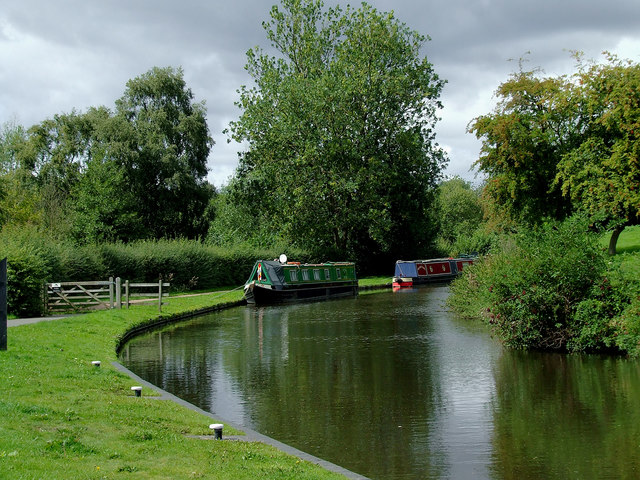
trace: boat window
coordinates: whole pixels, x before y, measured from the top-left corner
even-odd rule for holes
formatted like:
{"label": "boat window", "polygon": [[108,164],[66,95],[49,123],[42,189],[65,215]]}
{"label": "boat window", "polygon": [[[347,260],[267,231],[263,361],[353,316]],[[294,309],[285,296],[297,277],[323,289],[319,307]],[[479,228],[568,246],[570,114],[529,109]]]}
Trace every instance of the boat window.
{"label": "boat window", "polygon": [[341,270],[342,269],[338,268],[336,270],[336,277],[338,280],[341,279]]}
{"label": "boat window", "polygon": [[302,270],[302,278],[304,281],[308,281],[309,279],[309,271],[307,270]]}
{"label": "boat window", "polygon": [[314,280],[320,280],[320,270],[316,269],[314,269]]}
{"label": "boat window", "polygon": [[290,273],[290,279],[293,283],[294,282],[298,281],[298,272],[295,270],[290,270],[289,275]]}
{"label": "boat window", "polygon": [[325,269],[325,278],[326,280],[330,280],[331,276],[330,278],[330,271],[329,269]]}

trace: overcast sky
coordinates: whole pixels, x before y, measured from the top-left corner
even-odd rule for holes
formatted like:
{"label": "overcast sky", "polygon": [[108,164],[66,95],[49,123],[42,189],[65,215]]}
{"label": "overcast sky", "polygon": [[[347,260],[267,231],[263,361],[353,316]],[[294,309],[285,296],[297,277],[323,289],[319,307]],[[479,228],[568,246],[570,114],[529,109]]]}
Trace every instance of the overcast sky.
{"label": "overcast sky", "polygon": [[[101,105],[111,108],[124,92],[127,82],[154,67],[182,67],[187,85],[193,91],[196,101],[206,101],[209,127],[215,142],[209,161],[209,180],[217,186],[227,182],[237,163],[237,153],[242,146],[230,142],[222,132],[240,113],[234,104],[239,86],[252,83],[244,70],[247,49],[257,45],[269,47],[260,23],[268,19],[273,0],[196,1],[130,0],[0,0],[0,125],[11,120],[28,127],[54,115]],[[369,4],[381,11],[394,11],[396,18],[432,40],[425,45],[424,52],[440,76],[448,81],[441,99],[444,105],[437,131],[437,141],[449,152],[450,162],[446,173],[474,180],[471,164],[477,159],[480,145],[473,135],[466,133],[467,124],[476,116],[490,112],[494,104],[493,91],[518,67],[518,59],[526,55],[527,67],[540,67],[549,75],[571,72],[574,64],[569,51],[581,50],[587,57],[602,60],[601,51],[610,51],[636,62],[640,61],[640,0],[414,0],[370,0]],[[348,4],[326,0],[325,5]]]}

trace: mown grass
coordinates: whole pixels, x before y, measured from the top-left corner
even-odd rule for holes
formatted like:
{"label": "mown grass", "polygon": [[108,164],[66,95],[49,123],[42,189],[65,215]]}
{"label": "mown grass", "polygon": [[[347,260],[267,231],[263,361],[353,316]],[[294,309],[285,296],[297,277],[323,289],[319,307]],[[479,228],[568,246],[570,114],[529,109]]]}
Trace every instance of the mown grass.
{"label": "mown grass", "polygon": [[[0,479],[186,479],[193,478],[228,479],[327,479],[344,477],[281,452],[270,446],[253,442],[211,441],[192,438],[188,435],[209,435],[211,419],[169,401],[154,399],[150,390],[143,389],[143,398],[136,398],[130,389],[134,382],[110,364],[116,358],[115,345],[129,328],[158,318],[157,305],[139,305],[126,310],[102,311],[58,320],[8,328],[8,350],[0,353]],[[190,297],[171,297],[163,307],[162,317],[194,311],[217,304],[239,300],[243,292],[236,291],[221,297],[220,292]],[[91,365],[92,360],[101,360],[100,369]],[[226,426],[225,435],[234,431]]]}
{"label": "mown grass", "polygon": [[[611,258],[611,267],[617,269],[625,280],[636,282],[640,281],[640,226],[634,226],[625,228],[618,239],[616,251],[616,255]],[[607,248],[611,234],[605,234],[600,241],[603,248]]]}
{"label": "mown grass", "polygon": [[358,283],[359,287],[361,287],[365,289],[369,288],[374,288],[386,286],[390,286],[392,278],[392,271],[388,276],[384,276],[366,277],[358,279]]}

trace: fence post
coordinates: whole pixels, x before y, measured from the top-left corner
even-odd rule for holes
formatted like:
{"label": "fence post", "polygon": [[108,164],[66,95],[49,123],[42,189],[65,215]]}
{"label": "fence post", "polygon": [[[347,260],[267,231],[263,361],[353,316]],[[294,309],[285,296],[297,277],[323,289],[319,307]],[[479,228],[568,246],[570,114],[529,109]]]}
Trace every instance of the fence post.
{"label": "fence post", "polygon": [[45,282],[43,282],[42,294],[43,310],[43,316],[47,316],[49,312],[48,291],[48,284],[45,280]]}
{"label": "fence post", "polygon": [[161,313],[162,305],[162,283],[162,276],[160,276],[159,279],[159,301],[158,305],[159,309],[159,313]]}
{"label": "fence post", "polygon": [[0,263],[0,351],[4,351],[7,350],[7,276],[7,258],[5,257]]}
{"label": "fence post", "polygon": [[114,305],[114,279],[113,277],[109,277],[109,290],[110,304],[110,308],[113,309]]}
{"label": "fence post", "polygon": [[120,277],[116,277],[116,306],[117,310],[122,308],[121,289],[121,279]]}
{"label": "fence post", "polygon": [[129,309],[129,280],[126,280],[125,283],[125,296],[126,308]]}

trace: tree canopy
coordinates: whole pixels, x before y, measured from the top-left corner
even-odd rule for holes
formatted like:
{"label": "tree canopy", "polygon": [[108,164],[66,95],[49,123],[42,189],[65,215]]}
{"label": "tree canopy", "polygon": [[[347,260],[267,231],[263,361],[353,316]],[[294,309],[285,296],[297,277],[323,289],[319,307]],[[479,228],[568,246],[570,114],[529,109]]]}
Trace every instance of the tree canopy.
{"label": "tree canopy", "polygon": [[[6,127],[0,142],[0,157],[4,181],[0,188],[22,189],[31,195],[22,195],[22,203],[4,201],[4,216],[18,221],[36,222],[51,233],[75,237],[78,242],[128,240],[147,238],[178,237],[194,238],[206,234],[208,223],[204,213],[215,190],[206,180],[208,155],[213,142],[209,135],[203,103],[195,103],[193,94],[184,81],[182,69],[156,67],[127,83],[125,93],[116,103],[115,111],[102,107],[93,107],[82,113],[58,114],[28,129]],[[29,215],[23,211],[25,206],[33,209]]]}
{"label": "tree canopy", "polygon": [[579,132],[569,106],[567,89],[569,85],[565,78],[537,78],[537,70],[525,71],[521,69],[498,87],[496,94],[498,101],[493,113],[478,117],[471,122],[469,130],[482,140],[480,158],[473,164],[488,177],[484,194],[495,214],[527,223],[536,223],[547,217],[561,219],[571,210],[570,202],[563,197],[561,188],[554,183],[559,159],[575,145]]}
{"label": "tree canopy", "polygon": [[436,203],[440,218],[440,230],[439,234],[442,239],[453,244],[458,238],[472,235],[482,222],[483,214],[479,194],[470,183],[461,178],[456,176],[441,183],[438,187]]}
{"label": "tree canopy", "polygon": [[568,196],[595,220],[603,222],[614,231],[609,248],[609,254],[615,254],[615,247],[619,234],[625,226],[640,224],[640,65],[609,56],[607,64],[581,65],[577,75],[576,100],[584,117],[591,119],[585,127],[580,145],[564,155],[558,165],[556,184],[561,185],[564,194]]}
{"label": "tree canopy", "polygon": [[640,223],[640,170],[638,165],[640,104],[640,66],[630,61],[622,61],[609,54],[605,63],[584,63],[578,54],[576,71],[573,75],[539,78],[540,71],[518,71],[499,87],[497,94],[499,101],[493,113],[476,118],[469,127],[482,141],[481,155],[475,166],[488,175],[485,193],[502,212],[517,220],[535,224],[547,218],[561,219],[576,211],[588,212],[594,224],[614,229],[609,251],[615,254],[615,243],[624,226]]}
{"label": "tree canopy", "polygon": [[428,247],[433,237],[433,223],[430,214],[434,190],[446,160],[444,153],[435,142],[434,128],[443,83],[421,50],[427,39],[398,21],[391,13],[382,13],[364,3],[359,9],[324,8],[320,0],[285,0],[271,10],[271,19],[263,24],[272,47],[278,54],[272,55],[257,47],[248,52],[246,69],[256,82],[254,87],[241,87],[238,105],[243,114],[230,127],[233,139],[248,144],[248,151],[243,152],[230,191],[235,202],[246,203],[260,218],[270,218],[272,227],[299,246],[321,253],[357,258],[400,251],[407,255]]}

